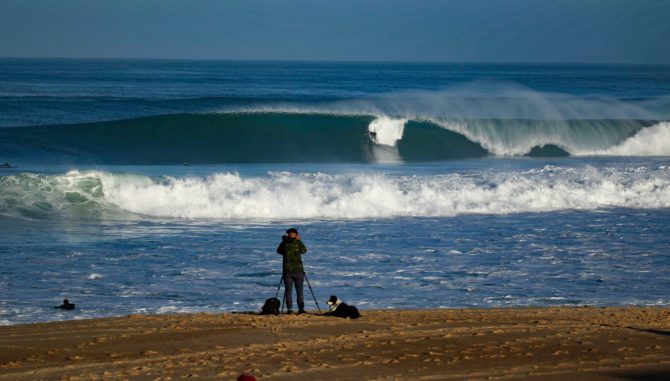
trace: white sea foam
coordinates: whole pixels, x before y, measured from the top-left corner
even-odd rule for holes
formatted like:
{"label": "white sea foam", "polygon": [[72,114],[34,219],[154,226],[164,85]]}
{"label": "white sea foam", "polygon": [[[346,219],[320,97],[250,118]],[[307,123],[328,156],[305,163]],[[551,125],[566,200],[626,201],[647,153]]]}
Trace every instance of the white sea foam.
{"label": "white sea foam", "polygon": [[387,117],[379,117],[371,122],[368,128],[370,135],[374,136],[373,141],[378,144],[394,147],[399,140],[402,139],[403,133],[407,119],[395,119]]}
{"label": "white sea foam", "polygon": [[550,211],[568,209],[593,209],[613,207],[648,208],[670,207],[670,175],[669,171],[628,169],[564,168],[547,167],[539,171],[517,172],[487,172],[472,176],[453,174],[437,176],[390,176],[378,173],[368,173],[347,175],[307,174],[272,174],[266,177],[244,178],[234,173],[222,173],[203,178],[173,178],[160,182],[152,182],[142,179],[137,181],[105,173],[98,173],[102,182],[106,200],[125,210],[139,214],[158,217],[241,219],[369,218],[406,216],[448,216],[473,213],[497,214]]}
{"label": "white sea foam", "polygon": [[368,132],[371,140],[374,144],[370,147],[373,161],[379,163],[399,163],[403,161],[396,145],[399,140],[402,139],[406,121],[405,119],[395,119],[384,116],[380,116],[373,120],[368,127]]}
{"label": "white sea foam", "polygon": [[[268,220],[330,218],[334,219],[387,218],[406,216],[451,216],[463,214],[500,214],[578,209],[589,210],[614,207],[641,208],[670,208],[670,169],[666,166],[653,165],[628,168],[560,167],[546,167],[540,170],[516,171],[479,170],[474,172],[424,176],[408,175],[391,175],[375,172],[348,174],[301,173],[280,172],[258,177],[243,177],[236,173],[218,173],[205,177],[161,178],[96,171],[73,171],[63,175],[7,176],[12,192],[0,192],[0,214],[35,218],[64,217],[103,218],[137,218],[141,216],[173,218],[214,219],[264,219]],[[24,190],[20,198],[16,198],[15,188]],[[100,274],[89,274],[89,279],[98,279]],[[14,184],[27,181],[29,186]]]}
{"label": "white sea foam", "polygon": [[670,156],[670,122],[662,122],[652,126],[641,130],[633,136],[614,146],[607,149],[593,152],[587,152],[582,154],[621,156]]}

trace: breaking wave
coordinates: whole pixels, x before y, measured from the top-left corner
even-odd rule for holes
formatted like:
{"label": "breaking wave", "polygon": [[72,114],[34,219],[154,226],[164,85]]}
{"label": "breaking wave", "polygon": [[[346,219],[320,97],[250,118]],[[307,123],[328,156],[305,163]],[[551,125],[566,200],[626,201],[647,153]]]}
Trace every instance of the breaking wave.
{"label": "breaking wave", "polygon": [[546,156],[589,155],[634,156],[670,156],[670,123],[664,121],[589,119],[567,120],[504,119],[447,119],[430,116],[377,115],[351,114],[294,110],[266,112],[238,112],[207,114],[176,114],[87,124],[10,128],[0,128],[0,158],[16,162],[107,164],[257,163],[298,162],[356,162],[435,161],[490,156]]}
{"label": "breaking wave", "polygon": [[666,122],[662,122],[650,127],[642,129],[634,135],[618,144],[604,150],[593,152],[587,152],[587,154],[596,155],[623,156],[670,156],[670,123]]}
{"label": "breaking wave", "polygon": [[378,173],[340,174],[306,173],[270,173],[266,176],[245,178],[236,173],[218,173],[205,177],[151,177],[133,174],[121,174],[99,171],[73,171],[60,175],[19,174],[0,177],[0,215],[44,219],[57,218],[130,219],[134,218],[249,219],[281,220],[286,219],[341,219],[450,216],[465,214],[498,214],[553,211],[570,209],[589,210],[604,208],[670,208],[670,166],[624,168],[564,167],[547,166],[541,169],[525,171],[498,171],[480,170],[472,173],[423,176],[396,176]]}

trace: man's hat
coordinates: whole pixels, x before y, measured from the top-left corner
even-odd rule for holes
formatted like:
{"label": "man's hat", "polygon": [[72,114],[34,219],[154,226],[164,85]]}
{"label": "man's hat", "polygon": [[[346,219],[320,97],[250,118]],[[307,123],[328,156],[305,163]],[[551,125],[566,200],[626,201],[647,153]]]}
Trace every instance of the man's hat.
{"label": "man's hat", "polygon": [[294,228],[290,228],[285,232],[288,234],[293,233],[298,234],[298,230]]}

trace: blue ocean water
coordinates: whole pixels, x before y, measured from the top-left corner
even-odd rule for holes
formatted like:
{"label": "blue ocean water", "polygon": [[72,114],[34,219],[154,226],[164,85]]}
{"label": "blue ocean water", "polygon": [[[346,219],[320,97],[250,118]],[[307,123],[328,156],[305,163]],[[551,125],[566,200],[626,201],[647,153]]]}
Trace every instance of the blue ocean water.
{"label": "blue ocean water", "polygon": [[[286,227],[297,226],[309,250],[305,260],[309,279],[322,308],[331,293],[362,308],[436,308],[567,305],[668,305],[670,301],[670,237],[670,66],[541,65],[47,60],[0,60],[0,159],[17,167],[0,169],[0,323],[6,324],[144,313],[257,310],[266,298],[274,295],[280,277],[281,257],[274,252]],[[76,311],[53,310],[64,297],[77,304]]]}

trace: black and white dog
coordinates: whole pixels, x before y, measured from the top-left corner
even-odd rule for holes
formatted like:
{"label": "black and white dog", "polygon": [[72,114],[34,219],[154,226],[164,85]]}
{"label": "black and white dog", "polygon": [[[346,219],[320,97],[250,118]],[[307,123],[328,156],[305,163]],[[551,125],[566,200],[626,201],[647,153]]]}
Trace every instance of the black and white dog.
{"label": "black and white dog", "polygon": [[330,311],[326,313],[326,316],[332,316],[346,318],[355,319],[361,316],[358,310],[355,306],[350,306],[343,302],[335,295],[331,295],[331,296],[327,303],[330,307]]}

